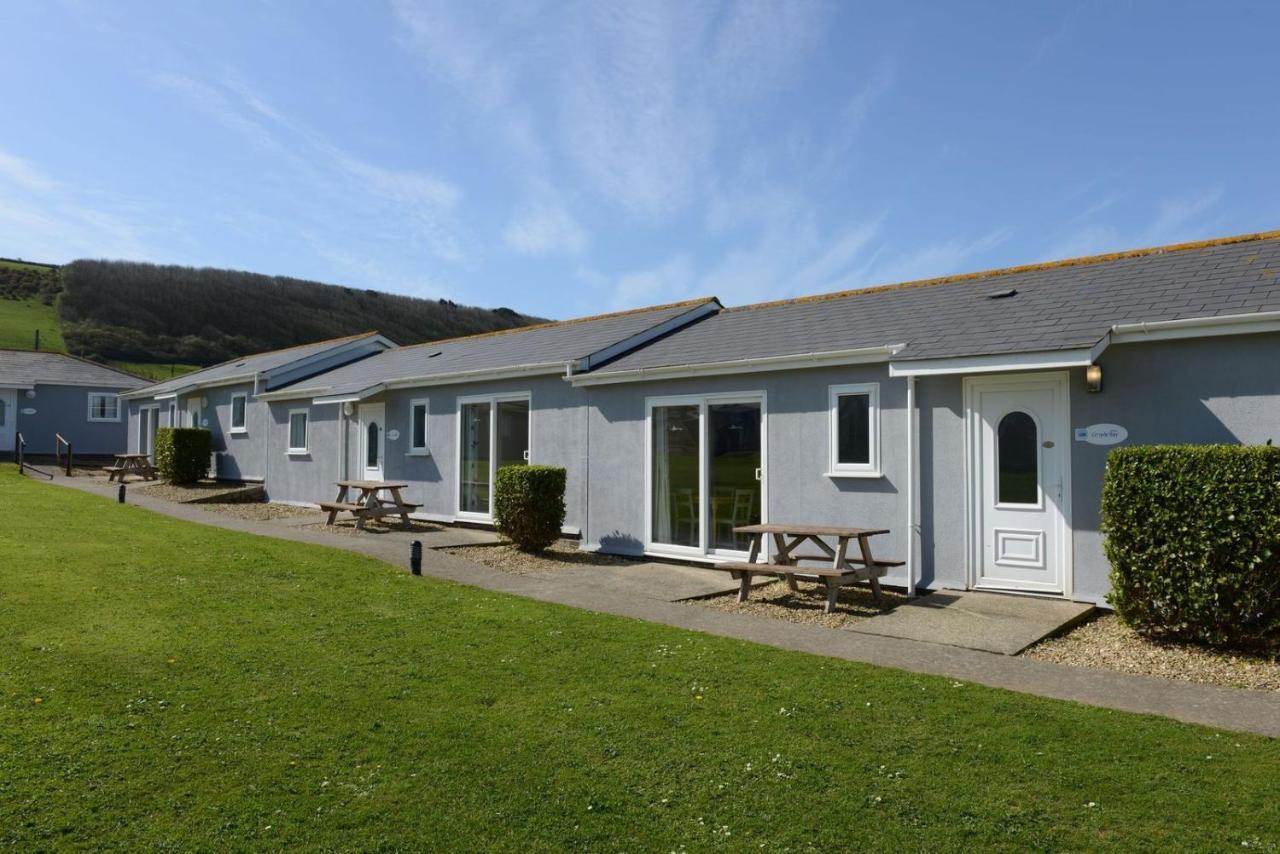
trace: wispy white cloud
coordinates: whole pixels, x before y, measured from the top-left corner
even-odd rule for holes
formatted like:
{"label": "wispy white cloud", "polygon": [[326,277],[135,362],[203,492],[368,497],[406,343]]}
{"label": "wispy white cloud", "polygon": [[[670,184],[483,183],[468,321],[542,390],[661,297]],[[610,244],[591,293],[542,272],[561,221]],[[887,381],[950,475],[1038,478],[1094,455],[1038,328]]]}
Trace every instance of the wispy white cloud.
{"label": "wispy white cloud", "polygon": [[[437,260],[459,263],[466,261],[465,242],[454,216],[463,194],[456,184],[424,171],[385,167],[355,155],[306,124],[287,115],[241,78],[231,74],[215,84],[173,72],[152,75],[152,83],[180,95],[185,101],[245,138],[259,150],[288,167],[309,189],[342,206],[342,212],[360,211],[372,232],[380,239],[391,237],[421,248]],[[312,217],[324,217],[324,208],[313,210]]]}
{"label": "wispy white cloud", "polygon": [[1123,248],[1124,244],[1117,228],[1110,225],[1096,224],[1081,227],[1072,231],[1050,245],[1044,256],[1046,260],[1055,260],[1075,258],[1105,253]]}
{"label": "wispy white cloud", "polygon": [[1166,200],[1160,205],[1155,219],[1144,233],[1144,240],[1149,243],[1171,243],[1202,236],[1208,219],[1205,215],[1214,210],[1225,195],[1225,186],[1217,185],[1184,197]]}
{"label": "wispy white cloud", "polygon": [[519,253],[534,256],[542,256],[556,254],[579,254],[585,250],[588,240],[585,230],[565,209],[557,205],[541,203],[529,206],[520,212],[509,224],[504,235],[507,245]]}
{"label": "wispy white cloud", "polygon": [[1002,226],[972,240],[952,239],[938,241],[900,255],[890,255],[884,262],[871,266],[862,277],[860,284],[866,285],[895,283],[955,274],[979,264],[981,257],[1006,241],[1012,234],[1012,230]]}
{"label": "wispy white cloud", "polygon": [[45,175],[32,163],[8,152],[0,151],[0,178],[28,191],[46,191],[55,189],[60,185]]}

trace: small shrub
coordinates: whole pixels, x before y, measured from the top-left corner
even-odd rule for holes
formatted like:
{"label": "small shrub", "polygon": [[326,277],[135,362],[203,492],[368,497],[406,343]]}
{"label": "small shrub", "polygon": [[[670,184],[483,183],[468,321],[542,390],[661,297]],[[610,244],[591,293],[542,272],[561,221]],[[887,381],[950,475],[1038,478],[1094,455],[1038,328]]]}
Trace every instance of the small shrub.
{"label": "small shrub", "polygon": [[156,466],[162,479],[172,484],[193,484],[206,477],[209,471],[211,456],[211,432],[202,428],[161,428],[156,432],[155,445],[155,456]]}
{"label": "small shrub", "polygon": [[1106,555],[1112,566],[1110,602],[1125,621],[1147,636],[1229,646],[1275,648],[1280,642],[1280,448],[1215,445],[1130,447],[1110,452],[1102,495],[1102,523]]}
{"label": "small shrub", "polygon": [[536,465],[508,465],[498,470],[495,481],[494,518],[496,529],[523,551],[541,551],[559,539],[565,516],[566,469],[557,467]]}

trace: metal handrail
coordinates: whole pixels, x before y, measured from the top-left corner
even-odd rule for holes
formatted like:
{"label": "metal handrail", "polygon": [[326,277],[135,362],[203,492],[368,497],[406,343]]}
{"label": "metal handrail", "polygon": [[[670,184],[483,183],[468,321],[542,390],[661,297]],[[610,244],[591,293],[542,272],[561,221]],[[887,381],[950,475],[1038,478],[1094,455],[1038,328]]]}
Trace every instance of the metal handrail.
{"label": "metal handrail", "polygon": [[61,446],[66,445],[66,452],[65,473],[67,477],[72,477],[73,459],[72,444],[58,433],[55,433],[55,459],[58,467],[63,467],[61,459]]}

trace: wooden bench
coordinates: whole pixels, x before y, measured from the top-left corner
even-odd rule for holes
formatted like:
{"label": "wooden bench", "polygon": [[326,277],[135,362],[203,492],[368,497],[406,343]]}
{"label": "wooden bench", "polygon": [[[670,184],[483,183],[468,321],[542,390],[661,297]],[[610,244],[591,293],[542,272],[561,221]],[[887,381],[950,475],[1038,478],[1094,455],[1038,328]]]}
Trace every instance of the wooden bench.
{"label": "wooden bench", "polygon": [[[753,576],[768,575],[783,578],[794,593],[797,589],[796,580],[819,581],[826,586],[827,594],[825,612],[834,613],[840,587],[864,581],[869,584],[878,604],[883,602],[879,581],[891,568],[904,565],[904,561],[873,558],[869,540],[873,536],[889,533],[886,529],[877,529],[773,523],[742,526],[734,529],[736,533],[750,536],[752,540],[748,559],[744,562],[730,562],[714,565],[713,569],[730,572],[739,583],[738,602],[747,602]],[[756,562],[765,554],[764,538],[772,535],[775,548],[774,562]],[[861,557],[851,557],[847,554],[850,541],[856,541]],[[817,549],[819,553],[801,553],[796,550],[806,543]],[[800,566],[800,561],[823,562],[826,566]],[[832,537],[838,541],[834,547],[823,541],[821,537]]]}
{"label": "wooden bench", "polygon": [[[405,502],[401,496],[401,489],[408,487],[407,482],[357,481],[338,481],[339,492],[335,500],[318,502],[320,508],[328,512],[326,525],[334,525],[338,513],[347,511],[355,517],[357,530],[362,530],[366,521],[379,519],[388,515],[399,515],[407,528],[412,524],[408,514],[420,508],[421,504]],[[359,490],[359,496],[353,501],[348,499],[349,489]],[[390,500],[380,498],[378,494],[385,491],[391,495]]]}

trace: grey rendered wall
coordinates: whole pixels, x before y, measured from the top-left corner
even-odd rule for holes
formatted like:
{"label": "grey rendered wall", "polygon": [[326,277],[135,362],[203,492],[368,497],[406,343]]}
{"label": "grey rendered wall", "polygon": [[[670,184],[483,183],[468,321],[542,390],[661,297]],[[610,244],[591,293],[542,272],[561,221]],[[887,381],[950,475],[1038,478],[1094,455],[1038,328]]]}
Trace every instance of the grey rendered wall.
{"label": "grey rendered wall", "polygon": [[[1072,371],[1071,414],[1074,428],[1097,423],[1119,423],[1130,432],[1125,445],[1177,443],[1262,444],[1269,438],[1280,442],[1280,334],[1254,334],[1211,339],[1116,345],[1106,350],[1098,362],[1103,368],[1103,391],[1092,395],[1085,390],[1082,370]],[[1110,448],[1072,442],[1072,520],[1074,532],[1075,598],[1101,601],[1108,589],[1109,566],[1103,554],[1099,510],[1106,456]]]}
{"label": "grey rendered wall", "polygon": [[[458,398],[479,395],[529,393],[531,400],[531,462],[566,467],[568,474],[566,493],[566,528],[580,529],[585,510],[585,479],[586,463],[584,394],[558,377],[533,377],[519,380],[398,390],[368,399],[363,404],[385,404],[386,431],[398,431],[398,438],[386,441],[384,478],[409,482],[404,498],[423,505],[419,513],[429,519],[452,520],[457,509],[457,456]],[[311,455],[307,460],[283,459],[283,444],[271,450],[267,487],[272,500],[310,502],[333,498],[342,458],[342,431],[339,405],[312,406],[313,431],[320,417],[334,422],[319,434],[313,433]],[[410,401],[428,400],[428,455],[410,454]],[[346,420],[347,464],[346,478],[362,476],[359,437],[359,413],[358,409]],[[287,434],[288,402],[271,403],[273,433]]]}
{"label": "grey rendered wall", "polygon": [[[771,520],[890,528],[892,533],[874,541],[881,556],[905,559],[906,381],[888,378],[886,365],[762,373],[589,387],[591,478],[586,540],[589,544],[614,553],[637,554],[643,551],[646,513],[644,487],[646,398],[659,396],[763,391],[766,395],[767,511]],[[880,387],[882,479],[827,477],[829,466],[829,431],[828,388],[831,384],[878,382]]]}
{"label": "grey rendered wall", "polygon": [[966,495],[963,381],[962,376],[940,376],[916,379],[916,397],[920,434],[919,439],[920,493],[918,504],[920,572],[919,585],[930,588],[962,588],[966,587],[965,510]]}
{"label": "grey rendered wall", "polygon": [[[337,405],[313,406],[297,402],[282,401],[267,404],[266,489],[270,500],[313,504],[322,500],[331,500],[336,492],[335,481],[345,477],[340,469],[341,451],[340,409]],[[308,453],[302,455],[288,454],[289,412],[298,409],[307,410],[309,414]]]}
{"label": "grey rendered wall", "polygon": [[[269,439],[272,423],[270,412],[266,404],[253,398],[253,383],[203,389],[200,393],[205,402],[201,415],[210,430],[218,478],[232,480],[242,479],[259,480],[266,478]],[[246,394],[246,433],[231,433],[231,397],[237,394]]]}
{"label": "grey rendered wall", "polygon": [[[121,400],[121,417],[119,422],[89,422],[88,417],[88,396],[90,392],[106,392],[117,393],[118,389],[93,388],[77,386],[36,385],[34,398],[28,399],[22,391],[17,392],[17,429],[23,434],[28,454],[53,454],[55,449],[55,432],[72,442],[74,454],[108,455],[125,451],[129,424],[125,402]],[[36,409],[35,415],[24,415],[22,409]]]}

